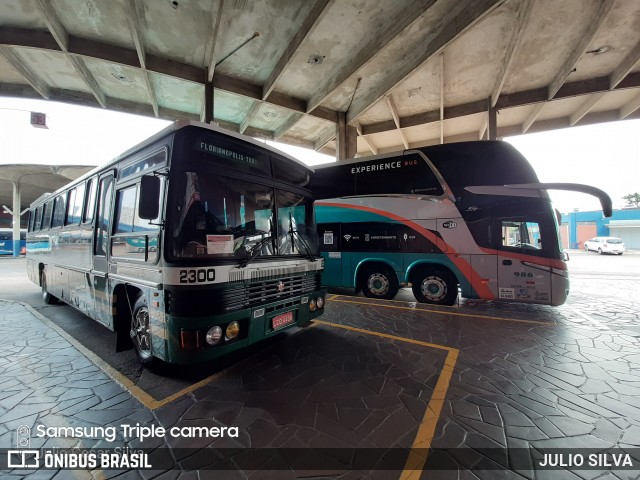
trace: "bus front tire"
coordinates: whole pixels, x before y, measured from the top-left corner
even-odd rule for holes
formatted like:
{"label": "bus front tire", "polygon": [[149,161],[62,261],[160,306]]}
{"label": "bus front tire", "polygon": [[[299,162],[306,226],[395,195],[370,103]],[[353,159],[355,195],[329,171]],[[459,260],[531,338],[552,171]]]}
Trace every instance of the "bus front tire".
{"label": "bus front tire", "polygon": [[143,293],[140,292],[133,306],[131,321],[131,326],[130,335],[138,358],[142,365],[147,366],[152,366],[154,359],[151,352],[151,335],[149,321],[149,313],[147,303]]}
{"label": "bus front tire", "polygon": [[377,267],[367,267],[362,276],[361,288],[364,295],[369,298],[380,299],[393,299],[396,295],[398,291],[399,285],[395,272],[388,267],[382,266]]}
{"label": "bus front tire", "polygon": [[412,284],[412,288],[414,295],[419,302],[423,303],[439,305],[453,305],[458,295],[458,284],[453,274],[444,270],[435,269],[422,272],[413,279]]}
{"label": "bus front tire", "polygon": [[58,298],[49,293],[47,289],[46,275],[43,270],[41,274],[41,280],[42,298],[45,304],[49,305],[53,305],[58,303]]}

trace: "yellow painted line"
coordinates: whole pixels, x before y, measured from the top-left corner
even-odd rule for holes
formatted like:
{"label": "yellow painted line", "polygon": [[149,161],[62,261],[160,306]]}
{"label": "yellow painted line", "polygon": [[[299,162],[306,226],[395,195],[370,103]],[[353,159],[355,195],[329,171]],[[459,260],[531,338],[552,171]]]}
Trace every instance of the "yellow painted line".
{"label": "yellow painted line", "polygon": [[[316,325],[322,325],[354,331],[361,333],[447,351],[447,355],[442,369],[420,425],[400,479],[405,480],[419,478],[427,458],[431,444],[458,356],[459,350],[454,348],[407,338],[319,320],[313,320],[312,327]],[[150,395],[81,344],[61,328],[27,304],[20,302],[14,303],[20,303],[45,324],[55,331],[123,388],[128,391],[146,407],[153,410],[163,406],[209,383],[225,372],[219,372],[185,388],[161,400],[156,400]]]}
{"label": "yellow painted line", "polygon": [[[119,372],[97,355],[85,347],[60,327],[34,309],[30,305],[20,302],[14,302],[21,304],[25,307],[34,315],[55,331],[81,353],[85,356],[112,379],[150,410],[154,410],[163,406],[206,385],[224,373],[224,371],[218,372],[171,395],[161,400],[157,400],[151,395],[137,385],[127,377]],[[307,328],[315,326],[314,323]]]}
{"label": "yellow painted line", "polygon": [[419,426],[403,470],[400,476],[400,480],[410,480],[419,479],[427,459],[439,417],[441,413],[454,369],[460,351],[454,348],[407,338],[324,321],[314,319],[314,323],[380,337],[447,351],[447,356],[422,420]]}
{"label": "yellow painted line", "polygon": [[522,323],[532,324],[546,326],[557,326],[557,324],[552,322],[545,322],[530,320],[508,318],[457,312],[452,310],[448,311],[437,310],[425,308],[421,308],[405,306],[389,305],[378,303],[372,303],[360,301],[338,299],[334,297],[330,301],[340,303],[349,303],[367,306],[375,306],[385,308],[407,310],[415,312],[419,312],[432,313],[446,315],[451,315],[499,321]]}

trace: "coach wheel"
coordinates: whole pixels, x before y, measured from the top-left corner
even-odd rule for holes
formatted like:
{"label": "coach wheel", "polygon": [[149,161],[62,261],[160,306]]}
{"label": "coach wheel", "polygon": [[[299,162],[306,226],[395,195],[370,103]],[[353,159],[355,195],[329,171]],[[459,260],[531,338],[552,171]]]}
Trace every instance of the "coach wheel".
{"label": "coach wheel", "polygon": [[148,366],[153,363],[153,357],[151,351],[151,336],[149,320],[149,313],[145,297],[141,292],[134,303],[131,324],[131,328],[130,335],[138,357],[141,363]]}
{"label": "coach wheel", "polygon": [[393,299],[397,294],[399,286],[397,278],[394,272],[389,268],[382,265],[378,267],[368,267],[364,272],[362,286],[362,290],[364,295],[369,298],[382,299]]}
{"label": "coach wheel", "polygon": [[41,280],[42,298],[45,304],[52,305],[58,303],[58,298],[49,293],[47,289],[46,275],[44,271],[41,274]]}
{"label": "coach wheel", "polygon": [[412,288],[414,295],[419,302],[424,303],[440,305],[453,305],[457,297],[458,291],[456,278],[450,273],[443,270],[431,270],[424,271],[412,281]]}

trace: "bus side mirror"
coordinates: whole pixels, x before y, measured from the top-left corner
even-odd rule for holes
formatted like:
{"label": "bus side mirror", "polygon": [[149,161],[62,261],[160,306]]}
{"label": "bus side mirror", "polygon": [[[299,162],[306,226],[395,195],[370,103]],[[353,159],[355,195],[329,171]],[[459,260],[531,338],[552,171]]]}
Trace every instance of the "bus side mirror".
{"label": "bus side mirror", "polygon": [[138,217],[147,220],[153,220],[157,218],[159,214],[160,184],[160,178],[152,175],[146,175],[141,178],[138,211]]}

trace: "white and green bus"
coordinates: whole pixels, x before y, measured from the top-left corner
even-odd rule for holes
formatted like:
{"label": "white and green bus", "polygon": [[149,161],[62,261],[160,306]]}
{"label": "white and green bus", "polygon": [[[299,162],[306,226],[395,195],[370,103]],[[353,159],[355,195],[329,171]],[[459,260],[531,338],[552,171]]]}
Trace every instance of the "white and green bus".
{"label": "white and green bus", "polygon": [[546,190],[555,188],[585,192],[599,197],[606,215],[611,216],[611,200],[605,192],[586,185],[540,183],[529,162],[510,144],[498,141],[482,141],[440,145],[316,166],[313,183],[321,253],[325,260],[323,286],[353,288],[372,298],[389,299],[395,296],[400,285],[411,284],[416,300],[426,303],[452,305],[460,292],[463,297],[557,305],[564,303],[569,292],[567,259],[559,241],[558,216],[551,204]]}
{"label": "white and green bus", "polygon": [[198,122],[178,121],[105,165],[90,172],[66,186],[37,200],[31,205],[27,239],[27,262],[29,279],[40,286],[45,303],[64,301],[117,333],[118,350],[133,347],[144,365],[156,359],[183,365],[209,360],[267,338],[295,325],[304,325],[323,312],[325,292],[319,284],[324,261],[318,254],[312,195],[308,187],[314,172],[290,156],[244,136]]}

